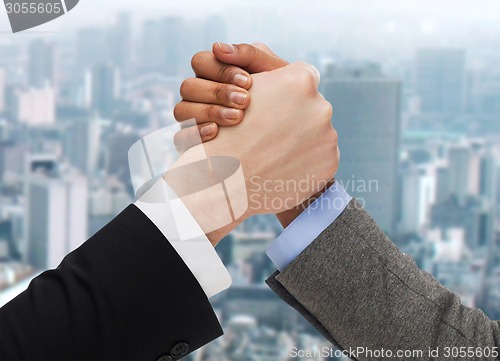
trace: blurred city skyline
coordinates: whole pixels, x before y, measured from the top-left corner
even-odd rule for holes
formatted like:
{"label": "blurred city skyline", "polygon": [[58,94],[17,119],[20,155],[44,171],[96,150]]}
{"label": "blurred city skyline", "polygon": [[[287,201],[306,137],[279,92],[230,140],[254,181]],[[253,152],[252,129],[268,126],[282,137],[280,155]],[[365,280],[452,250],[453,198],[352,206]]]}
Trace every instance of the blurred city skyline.
{"label": "blurred city skyline", "polygon": [[[11,35],[5,14],[0,20],[0,58],[0,302],[25,288],[29,279],[45,269],[56,266],[64,254],[78,246],[133,201],[127,157],[128,148],[141,137],[173,121],[172,108],[179,99],[179,86],[184,78],[192,76],[190,57],[197,51],[209,48],[213,42],[264,42],[288,61],[302,60],[316,65],[322,74],[321,92],[334,106],[333,124],[339,132],[342,157],[337,178],[357,197],[401,250],[414,258],[417,264],[459,295],[465,305],[480,307],[491,317],[500,318],[500,69],[500,3],[496,1],[379,1],[359,0],[208,2],[189,0],[181,3],[149,0],[138,2],[82,0],[74,11],[32,31]],[[322,346],[325,341],[262,283],[275,268],[263,253],[282,230],[274,216],[264,215],[247,220],[216,247],[233,278],[233,287],[212,301],[228,335],[196,354],[199,360],[287,360],[282,348]],[[247,348],[239,348],[238,337],[253,339]],[[376,186],[367,190],[357,186],[375,181]]]}
{"label": "blurred city skyline", "polygon": [[[131,16],[131,28],[137,35],[143,22],[148,19],[158,19],[162,17],[178,16],[194,23],[213,15],[222,16],[228,28],[228,42],[265,42],[271,44],[285,40],[293,40],[298,47],[321,49],[326,52],[334,52],[336,47],[340,47],[346,56],[375,60],[384,55],[372,52],[379,49],[392,48],[391,56],[411,57],[411,52],[418,47],[459,47],[479,51],[478,57],[489,49],[485,49],[485,40],[492,41],[491,47],[500,37],[500,3],[490,0],[483,0],[473,3],[463,0],[433,2],[429,0],[419,2],[386,0],[371,2],[367,0],[319,0],[315,1],[293,0],[285,3],[279,0],[236,2],[226,0],[210,2],[191,0],[180,3],[149,0],[141,1],[139,7],[133,0],[101,2],[89,0],[80,2],[76,11],[34,29],[17,34],[8,34],[9,26],[6,13],[0,18],[1,42],[23,42],[32,37],[45,36],[53,40],[70,38],[72,33],[83,27],[104,27],[112,25],[117,12],[127,11]],[[471,59],[477,58],[472,52]],[[298,55],[302,50],[296,49]]]}

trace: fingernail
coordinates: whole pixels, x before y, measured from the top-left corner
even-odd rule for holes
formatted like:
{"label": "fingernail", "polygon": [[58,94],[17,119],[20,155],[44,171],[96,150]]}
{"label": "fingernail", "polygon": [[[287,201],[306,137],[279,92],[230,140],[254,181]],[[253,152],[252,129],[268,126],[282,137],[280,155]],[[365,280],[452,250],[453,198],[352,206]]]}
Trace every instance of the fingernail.
{"label": "fingernail", "polygon": [[239,105],[243,105],[245,103],[247,96],[247,94],[240,92],[232,92],[229,96],[230,101],[235,104]]}
{"label": "fingernail", "polygon": [[215,128],[214,124],[204,125],[200,130],[200,134],[203,136],[209,136],[214,133],[215,129]]}
{"label": "fingernail", "polygon": [[235,85],[242,87],[244,87],[248,84],[249,80],[248,76],[247,76],[240,74],[236,74],[234,77],[233,81]]}
{"label": "fingernail", "polygon": [[222,110],[222,114],[224,118],[231,120],[237,119],[239,114],[239,109],[225,108]]}
{"label": "fingernail", "polygon": [[235,48],[234,46],[230,44],[222,43],[219,42],[217,43],[221,51],[226,54],[232,54],[235,52]]}

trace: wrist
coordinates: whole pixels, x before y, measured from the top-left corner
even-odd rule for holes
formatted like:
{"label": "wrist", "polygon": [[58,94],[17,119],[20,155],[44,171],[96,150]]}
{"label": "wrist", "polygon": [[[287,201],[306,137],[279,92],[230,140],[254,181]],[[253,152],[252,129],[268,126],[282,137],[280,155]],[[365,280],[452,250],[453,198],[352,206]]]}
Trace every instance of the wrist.
{"label": "wrist", "polygon": [[323,189],[312,196],[305,201],[301,204],[287,211],[276,214],[278,220],[284,228],[288,227],[292,222],[318,198],[335,183],[335,179],[329,181]]}
{"label": "wrist", "polygon": [[182,202],[203,232],[214,246],[239,224],[249,216],[248,205],[245,183],[240,164],[234,158],[224,157],[214,157],[198,160],[193,159],[189,151],[184,154],[172,169],[165,173],[163,177],[175,194]]}

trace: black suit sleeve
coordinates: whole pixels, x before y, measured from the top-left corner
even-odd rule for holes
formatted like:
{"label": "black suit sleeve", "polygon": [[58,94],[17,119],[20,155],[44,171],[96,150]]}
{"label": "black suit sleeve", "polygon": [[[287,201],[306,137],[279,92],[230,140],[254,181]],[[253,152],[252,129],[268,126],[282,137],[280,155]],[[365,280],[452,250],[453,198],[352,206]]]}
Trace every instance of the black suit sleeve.
{"label": "black suit sleeve", "polygon": [[1,361],[22,360],[158,360],[175,360],[222,335],[222,330],[203,290],[189,269],[155,225],[135,206],[131,205],[100,231],[76,250],[65,257],[57,269],[48,271],[33,280],[26,291],[0,309],[0,357]]}

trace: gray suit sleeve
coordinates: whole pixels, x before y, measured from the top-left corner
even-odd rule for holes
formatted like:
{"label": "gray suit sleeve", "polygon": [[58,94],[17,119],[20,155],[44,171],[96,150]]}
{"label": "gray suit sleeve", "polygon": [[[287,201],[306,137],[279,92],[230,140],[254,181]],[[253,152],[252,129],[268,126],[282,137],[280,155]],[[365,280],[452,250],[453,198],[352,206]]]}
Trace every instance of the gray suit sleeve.
{"label": "gray suit sleeve", "polygon": [[[393,360],[500,360],[495,354],[500,344],[500,323],[487,318],[482,311],[463,306],[458,296],[452,293],[429,274],[419,269],[410,257],[400,252],[359,204],[353,200],[342,214],[307,248],[282,272],[277,272],[267,280],[268,285],[281,297],[305,316],[323,335],[346,351],[359,350],[350,356],[360,361],[364,360],[389,359],[387,351],[391,351]],[[376,357],[378,352],[386,351],[386,357]],[[464,357],[460,355],[464,351],[469,353]],[[398,356],[402,352],[406,352],[405,356]]]}

